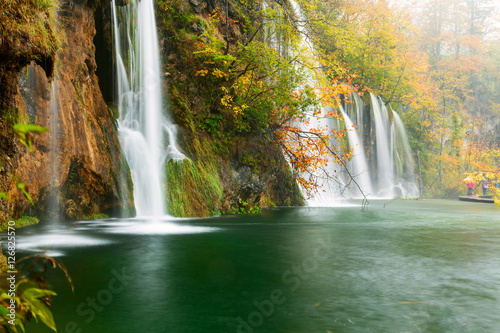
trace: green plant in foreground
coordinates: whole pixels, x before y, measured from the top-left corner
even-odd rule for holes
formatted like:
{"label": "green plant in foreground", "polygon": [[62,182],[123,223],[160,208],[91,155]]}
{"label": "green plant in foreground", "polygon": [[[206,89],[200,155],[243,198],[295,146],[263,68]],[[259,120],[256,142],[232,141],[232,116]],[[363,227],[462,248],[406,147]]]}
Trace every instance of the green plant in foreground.
{"label": "green plant in foreground", "polygon": [[[0,306],[0,325],[9,332],[18,332],[18,326],[24,333],[25,329],[24,327],[25,319],[29,315],[33,316],[37,321],[39,319],[52,330],[57,331],[55,325],[54,319],[47,303],[50,297],[56,295],[56,293],[47,289],[36,288],[34,283],[23,279],[17,283],[15,289],[20,296],[16,297],[9,297],[7,293],[3,292],[1,293],[2,303]],[[10,304],[10,300],[14,300],[18,306],[13,320],[9,316],[10,312],[9,308]]]}
{"label": "green plant in foreground", "polygon": [[[51,309],[52,297],[57,294],[47,288],[47,268],[49,263],[53,268],[59,267],[65,274],[73,289],[72,283],[68,273],[63,265],[50,257],[39,255],[25,257],[13,263],[15,254],[10,244],[11,236],[15,234],[10,227],[15,228],[39,222],[36,218],[25,216],[15,221],[15,226],[7,224],[9,239],[8,253],[9,259],[8,263],[0,247],[0,331],[7,332],[26,332],[25,323],[33,317],[38,323],[39,319],[53,331],[57,331]],[[37,125],[17,123],[12,128],[22,144],[33,152],[32,133],[37,133],[49,131],[45,128]],[[30,202],[33,206],[35,204],[26,189],[25,183],[15,180],[18,188]],[[4,193],[0,193],[0,198],[9,200],[8,196]],[[2,230],[6,226],[2,224]]]}
{"label": "green plant in foreground", "polygon": [[[52,330],[57,331],[54,319],[50,309],[52,298],[56,293],[48,289],[46,279],[48,265],[54,268],[58,267],[64,272],[73,291],[74,288],[71,279],[65,267],[59,262],[52,258],[46,256],[36,255],[20,259],[14,264],[17,270],[16,274],[5,272],[0,272],[0,327],[3,332],[25,332],[25,323],[33,317],[38,322],[39,320]],[[10,311],[14,307],[16,311]]]}
{"label": "green plant in foreground", "polygon": [[38,133],[45,132],[49,131],[49,129],[44,127],[32,124],[26,124],[18,123],[12,126],[21,143],[31,150],[29,151],[33,152],[32,139],[33,132],[34,133]]}

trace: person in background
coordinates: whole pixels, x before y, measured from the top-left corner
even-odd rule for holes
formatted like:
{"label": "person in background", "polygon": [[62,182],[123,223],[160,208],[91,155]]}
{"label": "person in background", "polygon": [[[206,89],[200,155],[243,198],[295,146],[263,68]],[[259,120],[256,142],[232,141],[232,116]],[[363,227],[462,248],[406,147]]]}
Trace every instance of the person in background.
{"label": "person in background", "polygon": [[489,195],[488,194],[489,184],[489,180],[490,179],[486,178],[485,179],[484,178],[482,182],[483,196]]}
{"label": "person in background", "polygon": [[472,196],[473,188],[474,190],[474,184],[473,180],[469,178],[467,182],[468,194],[466,195],[471,196]]}

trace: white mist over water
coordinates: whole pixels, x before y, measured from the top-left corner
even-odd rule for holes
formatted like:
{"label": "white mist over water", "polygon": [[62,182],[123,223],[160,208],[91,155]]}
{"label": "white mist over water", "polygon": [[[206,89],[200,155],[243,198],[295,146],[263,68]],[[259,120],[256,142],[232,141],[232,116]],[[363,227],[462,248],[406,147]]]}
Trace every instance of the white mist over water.
{"label": "white mist over water", "polygon": [[164,113],[162,106],[162,88],[160,76],[160,60],[153,0],[131,0],[127,6],[116,6],[115,1],[112,0],[112,8],[116,63],[116,76],[118,92],[118,106],[119,112],[118,129],[120,142],[130,169],[134,188],[134,197],[137,217],[160,217],[166,214],[165,191],[164,187],[165,179],[164,174],[165,164],[170,158],[183,160],[184,156],[177,148],[176,141],[177,134],[176,127]]}

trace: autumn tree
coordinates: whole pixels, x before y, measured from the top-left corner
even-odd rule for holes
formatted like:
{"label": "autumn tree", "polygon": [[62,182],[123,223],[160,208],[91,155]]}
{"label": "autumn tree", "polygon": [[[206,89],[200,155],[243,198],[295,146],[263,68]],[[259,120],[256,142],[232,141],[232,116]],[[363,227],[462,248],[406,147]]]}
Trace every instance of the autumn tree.
{"label": "autumn tree", "polygon": [[[472,168],[496,168],[492,161],[486,162],[485,155],[475,153],[475,157],[487,163],[471,165],[468,161],[472,151],[477,151],[477,147],[484,151],[495,150],[497,139],[495,133],[495,111],[498,107],[495,90],[499,68],[492,59],[491,48],[494,44],[490,42],[491,27],[489,19],[494,11],[492,7],[493,1],[476,1],[441,0],[421,2],[417,19],[422,34],[420,46],[429,56],[429,76],[435,88],[432,94],[436,98],[435,110],[430,118],[430,126],[435,134],[427,139],[425,150],[429,158],[426,168],[433,174],[427,181],[437,180],[440,189],[449,189],[440,195],[453,196],[460,187],[459,179]],[[479,146],[473,142],[482,142]]]}
{"label": "autumn tree", "polygon": [[[251,1],[246,3],[254,18],[254,24],[242,17],[227,15],[232,11],[216,7],[210,12],[204,32],[200,37],[182,41],[192,50],[185,61],[191,65],[186,69],[199,90],[211,97],[195,119],[198,127],[224,146],[230,146],[233,141],[239,138],[259,136],[280,147],[294,172],[297,181],[308,194],[312,195],[321,188],[321,178],[335,180],[335,176],[325,167],[332,161],[342,161],[349,158],[350,150],[340,144],[346,130],[306,125],[318,118],[330,118],[340,116],[335,112],[324,112],[323,106],[337,107],[342,94],[348,95],[356,89],[352,82],[326,77],[318,66],[317,58],[304,38],[292,9],[285,3],[269,1],[261,6]],[[244,32],[244,39],[239,33]]]}

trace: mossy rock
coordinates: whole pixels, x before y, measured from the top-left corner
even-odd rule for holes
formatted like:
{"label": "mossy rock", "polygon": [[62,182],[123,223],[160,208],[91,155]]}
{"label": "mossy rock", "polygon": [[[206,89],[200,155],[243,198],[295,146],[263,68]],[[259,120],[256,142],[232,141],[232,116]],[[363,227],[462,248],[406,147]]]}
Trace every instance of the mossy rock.
{"label": "mossy rock", "polygon": [[85,220],[93,220],[108,219],[109,217],[109,215],[102,213],[95,213],[97,214],[93,214],[86,216],[85,215]]}
{"label": "mossy rock", "polygon": [[199,161],[195,162],[189,159],[179,161],[170,160],[167,164],[167,201],[169,213],[179,217],[208,216],[211,212],[219,210],[220,205],[223,195],[223,188],[218,174],[214,166]]}
{"label": "mossy rock", "polygon": [[[35,224],[39,223],[39,219],[35,217],[28,216],[24,216],[20,218],[15,220],[8,220],[2,223],[0,227],[1,232],[2,231],[7,231],[9,226],[14,228],[16,229]],[[9,224],[9,221],[14,221],[14,225]]]}

